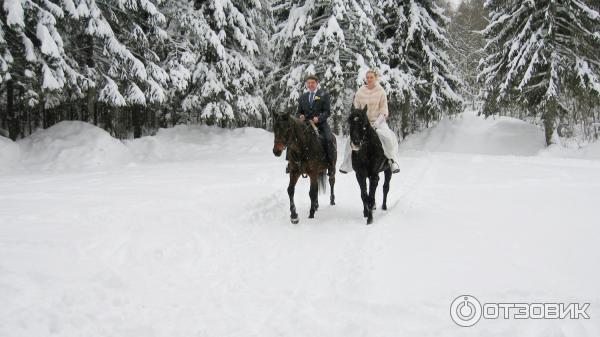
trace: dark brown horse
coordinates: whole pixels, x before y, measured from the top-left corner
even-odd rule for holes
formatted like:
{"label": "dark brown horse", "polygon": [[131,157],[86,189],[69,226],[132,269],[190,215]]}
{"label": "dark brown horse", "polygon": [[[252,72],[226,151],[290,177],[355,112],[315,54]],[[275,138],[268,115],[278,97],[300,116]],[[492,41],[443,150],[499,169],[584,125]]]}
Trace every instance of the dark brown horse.
{"label": "dark brown horse", "polygon": [[[327,175],[327,164],[325,152],[319,138],[316,133],[315,128],[299,119],[288,114],[275,114],[273,118],[274,138],[274,145],[273,152],[278,158],[287,147],[287,159],[290,171],[290,179],[288,189],[287,189],[290,201],[291,222],[296,225],[299,221],[294,201],[295,186],[300,176],[310,177],[310,190],[309,194],[311,201],[311,205],[309,218],[313,218],[319,206],[318,199],[318,195],[319,191],[325,194]],[[330,175],[329,180],[331,191],[330,200],[330,204],[335,206],[335,196],[334,191],[335,179],[335,175]],[[336,146],[335,137],[333,137],[334,147]]]}
{"label": "dark brown horse", "polygon": [[[390,187],[390,183],[392,176],[392,172],[389,164],[389,160],[385,157],[382,144],[377,133],[370,123],[367,116],[367,106],[363,109],[357,109],[352,107],[351,113],[348,119],[350,134],[349,141],[352,147],[352,167],[356,173],[356,177],[361,191],[361,198],[363,202],[363,214],[367,221],[368,225],[373,223],[373,211],[375,208],[375,195],[379,180],[379,173],[384,172],[385,178],[383,186],[383,200],[382,209],[387,211],[387,198]],[[367,191],[367,178],[370,182]]]}

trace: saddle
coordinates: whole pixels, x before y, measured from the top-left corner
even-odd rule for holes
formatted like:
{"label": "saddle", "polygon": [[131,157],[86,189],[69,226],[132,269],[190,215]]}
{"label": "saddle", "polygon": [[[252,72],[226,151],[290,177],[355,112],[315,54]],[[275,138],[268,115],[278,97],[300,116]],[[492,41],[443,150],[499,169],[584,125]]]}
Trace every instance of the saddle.
{"label": "saddle", "polygon": [[[327,138],[320,132],[318,128],[312,120],[307,124],[307,125],[314,133],[321,145],[324,155],[323,161],[327,162],[329,161],[327,147],[328,146],[327,142]],[[336,143],[331,141],[331,145],[334,151],[337,151]]]}

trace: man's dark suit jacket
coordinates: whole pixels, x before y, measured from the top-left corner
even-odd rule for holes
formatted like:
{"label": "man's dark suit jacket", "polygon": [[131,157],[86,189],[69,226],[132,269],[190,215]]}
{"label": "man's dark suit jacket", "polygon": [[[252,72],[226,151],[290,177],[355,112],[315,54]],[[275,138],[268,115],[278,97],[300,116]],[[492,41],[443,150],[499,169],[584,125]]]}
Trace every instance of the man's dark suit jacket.
{"label": "man's dark suit jacket", "polygon": [[316,125],[320,128],[323,127],[328,126],[327,120],[330,114],[330,98],[329,94],[322,90],[318,89],[315,95],[314,101],[311,106],[309,99],[310,92],[306,92],[302,95],[300,97],[298,101],[298,106],[297,117],[304,115],[307,120],[311,119],[314,117],[318,117],[319,121]]}

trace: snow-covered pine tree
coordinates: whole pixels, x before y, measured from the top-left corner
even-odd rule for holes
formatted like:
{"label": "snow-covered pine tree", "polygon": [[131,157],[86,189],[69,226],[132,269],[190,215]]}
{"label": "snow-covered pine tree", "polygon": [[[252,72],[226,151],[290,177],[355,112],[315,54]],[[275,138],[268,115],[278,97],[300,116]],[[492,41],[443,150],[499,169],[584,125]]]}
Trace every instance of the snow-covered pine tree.
{"label": "snow-covered pine tree", "polygon": [[202,122],[230,127],[249,125],[262,126],[267,116],[267,109],[262,97],[260,86],[264,76],[257,66],[256,57],[259,52],[257,37],[260,23],[254,21],[264,13],[263,3],[258,0],[247,1],[235,0],[209,0],[190,3],[184,1],[167,3],[164,10],[169,18],[169,31],[176,42],[168,57],[167,68],[175,84],[169,95],[175,106],[182,106],[181,110],[168,116],[171,123]]}
{"label": "snow-covered pine tree", "polygon": [[[5,0],[1,11],[0,36],[0,81],[6,92],[6,114],[2,120],[9,130],[10,137],[15,140],[22,132],[23,122],[28,122],[28,131],[37,126],[30,123],[35,119],[24,114],[34,114],[36,110],[41,111],[59,104],[62,90],[67,86],[76,92],[84,77],[72,68],[70,60],[65,53],[63,39],[57,27],[57,22],[64,17],[64,10],[61,6],[49,1],[40,2],[28,0]],[[44,126],[49,125],[47,118],[35,117],[39,120],[43,120]]]}
{"label": "snow-covered pine tree", "polygon": [[276,66],[269,91],[272,111],[293,111],[297,104],[297,100],[304,88],[304,78],[310,74],[317,74],[321,79],[321,87],[330,93],[332,100],[332,117],[330,123],[335,133],[341,132],[343,116],[348,114],[354,92],[363,82],[364,75],[369,68],[381,66],[380,53],[381,47],[376,37],[376,28],[372,20],[375,12],[370,0],[316,0],[312,1],[294,0],[274,1],[273,8],[277,31],[274,35],[273,44],[276,55]]}
{"label": "snow-covered pine tree", "polygon": [[[129,129],[133,126],[135,138],[141,136],[141,128],[146,119],[143,107],[149,104],[159,104],[165,101],[168,82],[168,73],[162,69],[159,54],[168,36],[163,28],[165,17],[156,7],[162,0],[65,0],[69,20],[67,28],[72,48],[68,49],[89,81],[85,84],[86,106],[82,119],[93,117],[95,123],[100,124],[119,137],[126,137]],[[96,102],[100,102],[103,106],[97,107]]]}
{"label": "snow-covered pine tree", "polygon": [[547,144],[551,144],[557,120],[566,114],[575,113],[565,108],[563,104],[575,87],[578,90],[597,97],[600,93],[600,60],[597,54],[600,46],[600,13],[586,1],[578,0],[531,0],[527,1],[509,0],[487,0],[486,5],[490,12],[490,23],[484,31],[487,42],[485,49],[486,56],[480,63],[480,78],[486,88],[483,94],[486,101],[483,111],[486,115],[498,113],[502,108],[515,102],[526,109],[528,117],[543,120]]}
{"label": "snow-covered pine tree", "polygon": [[485,39],[480,32],[487,26],[487,12],[484,7],[484,0],[469,0],[467,1],[462,1],[455,10],[449,3],[447,11],[450,13],[451,22],[448,27],[449,37],[452,47],[449,52],[450,59],[456,66],[456,71],[463,80],[465,85],[463,87],[463,97],[470,99],[472,104],[472,109],[476,110],[475,103],[478,99],[479,89],[479,84],[477,80],[479,61],[483,55],[482,51],[485,46]]}
{"label": "snow-covered pine tree", "polygon": [[437,121],[445,115],[457,113],[462,106],[462,98],[459,92],[461,81],[455,74],[455,69],[447,53],[450,48],[446,27],[449,20],[444,14],[444,10],[432,0],[378,0],[380,27],[379,37],[385,47],[386,62],[391,67],[388,71],[390,103],[394,108],[398,108],[402,111],[399,129],[402,136],[429,126],[431,122]]}

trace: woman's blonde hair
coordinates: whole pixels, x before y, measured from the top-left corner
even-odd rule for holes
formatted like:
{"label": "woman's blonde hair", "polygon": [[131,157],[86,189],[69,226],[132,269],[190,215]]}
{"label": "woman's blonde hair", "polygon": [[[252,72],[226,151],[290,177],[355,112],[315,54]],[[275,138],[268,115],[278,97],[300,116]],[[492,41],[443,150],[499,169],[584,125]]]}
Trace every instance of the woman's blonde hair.
{"label": "woman's blonde hair", "polygon": [[374,68],[370,68],[367,72],[366,74],[369,75],[367,74],[371,74],[373,75],[377,78],[379,78],[379,72]]}

